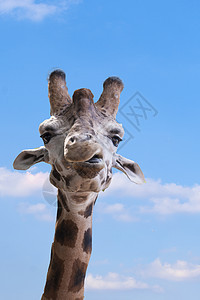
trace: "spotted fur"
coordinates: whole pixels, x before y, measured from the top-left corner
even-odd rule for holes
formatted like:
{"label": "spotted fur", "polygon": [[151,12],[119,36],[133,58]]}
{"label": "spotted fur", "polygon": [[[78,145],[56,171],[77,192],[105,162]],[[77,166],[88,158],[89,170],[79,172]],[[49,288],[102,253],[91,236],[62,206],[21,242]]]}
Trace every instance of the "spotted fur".
{"label": "spotted fur", "polygon": [[87,266],[87,264],[83,262],[82,263],[79,258],[75,260],[73,264],[71,276],[69,284],[68,289],[70,292],[74,292],[74,293],[78,292],[83,288],[84,282]]}
{"label": "spotted fur", "polygon": [[58,224],[55,235],[55,238],[56,242],[62,245],[67,246],[71,248],[74,248],[76,243],[78,232],[78,227],[76,223],[75,223],[71,220],[62,220],[62,222]]}
{"label": "spotted fur", "polygon": [[44,146],[37,149],[22,151],[15,160],[13,168],[25,170],[35,163],[43,161],[52,165],[52,170],[50,174],[50,181],[58,190],[58,199],[57,218],[54,241],[52,246],[51,257],[46,283],[42,300],[84,300],[84,280],[92,249],[92,212],[99,192],[108,188],[112,178],[112,167],[122,170],[129,178],[134,171],[142,177],[142,173],[138,165],[128,160],[125,161],[125,168],[123,168],[123,158],[116,154],[117,146],[115,142],[123,137],[124,131],[121,125],[115,119],[123,86],[122,81],[116,77],[110,77],[103,83],[103,91],[98,101],[94,104],[92,91],[85,89],[75,90],[72,100],[69,95],[64,71],[56,70],[50,74],[48,87],[51,110],[51,118],[41,123],[39,128],[40,134],[44,142]]}
{"label": "spotted fur", "polygon": [[92,230],[90,227],[86,232],[85,230],[84,237],[82,244],[83,251],[87,253],[91,253],[92,251]]}

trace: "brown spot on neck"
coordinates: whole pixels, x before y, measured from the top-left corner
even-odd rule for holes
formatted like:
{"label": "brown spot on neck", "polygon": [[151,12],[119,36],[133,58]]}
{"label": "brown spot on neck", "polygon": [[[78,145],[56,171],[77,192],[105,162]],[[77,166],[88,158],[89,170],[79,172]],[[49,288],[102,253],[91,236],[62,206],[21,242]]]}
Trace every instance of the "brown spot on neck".
{"label": "brown spot on neck", "polygon": [[[93,201],[91,204],[86,207],[85,211],[82,210],[77,213],[80,215],[85,217],[83,218],[87,218],[91,216],[93,211],[93,204],[94,206]],[[95,200],[96,202],[96,199]]]}
{"label": "brown spot on neck", "polygon": [[56,253],[52,253],[54,252],[54,243],[52,246],[52,252],[51,259],[48,271],[46,284],[45,286],[44,293],[42,299],[58,299],[57,297],[63,276],[64,272],[64,261],[58,257]]}
{"label": "brown spot on neck", "polygon": [[85,230],[84,237],[82,244],[83,251],[87,253],[88,254],[92,252],[92,230],[90,227],[86,232]]}
{"label": "brown spot on neck", "polygon": [[91,203],[91,204],[87,206],[85,212],[84,213],[84,217],[87,218],[91,216],[92,215],[93,207],[93,203]]}
{"label": "brown spot on neck", "polygon": [[59,224],[58,225],[55,234],[55,240],[62,245],[67,246],[71,248],[74,248],[76,243],[78,232],[78,228],[76,224],[71,220],[64,220]]}
{"label": "brown spot on neck", "polygon": [[69,285],[68,290],[74,293],[76,293],[80,291],[83,288],[84,284],[85,276],[87,268],[87,264],[83,262],[81,262],[79,258],[74,261],[72,271],[71,277]]}

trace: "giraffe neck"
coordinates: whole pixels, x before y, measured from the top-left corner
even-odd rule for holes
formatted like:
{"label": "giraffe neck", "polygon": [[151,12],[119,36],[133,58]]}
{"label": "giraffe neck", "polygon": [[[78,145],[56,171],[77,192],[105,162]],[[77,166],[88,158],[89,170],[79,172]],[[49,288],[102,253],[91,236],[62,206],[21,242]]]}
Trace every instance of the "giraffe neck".
{"label": "giraffe neck", "polygon": [[51,258],[47,276],[46,283],[43,295],[41,300],[83,300],[84,296],[84,280],[92,249],[92,218],[93,206],[98,194],[96,193],[70,193],[58,190],[58,200],[57,217],[54,240],[51,251]]}

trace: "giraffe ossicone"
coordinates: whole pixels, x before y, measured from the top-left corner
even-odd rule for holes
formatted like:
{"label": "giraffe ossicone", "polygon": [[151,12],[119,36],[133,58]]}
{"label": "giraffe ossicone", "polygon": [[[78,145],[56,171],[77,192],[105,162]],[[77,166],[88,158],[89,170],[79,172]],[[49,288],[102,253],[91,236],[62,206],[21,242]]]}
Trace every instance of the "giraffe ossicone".
{"label": "giraffe ossicone", "polygon": [[132,182],[139,183],[144,183],[144,176],[138,164],[116,153],[118,145],[122,139],[124,132],[121,124],[117,123],[116,116],[123,86],[122,81],[116,77],[110,77],[103,83],[103,91],[98,101],[94,104],[92,92],[88,89],[83,88],[75,91],[71,100],[66,83],[65,73],[60,70],[55,70],[50,74],[48,87],[51,112],[51,117],[40,124],[39,131],[45,145],[36,149],[24,150],[16,158],[13,165],[15,169],[26,170],[38,162],[45,162],[51,165],[50,181],[58,190],[57,220],[54,240],[51,251],[51,258],[42,300],[82,300],[84,296],[84,280],[92,249],[92,217],[93,207],[99,192],[106,189],[110,184],[112,176],[112,167],[116,168],[125,173]]}

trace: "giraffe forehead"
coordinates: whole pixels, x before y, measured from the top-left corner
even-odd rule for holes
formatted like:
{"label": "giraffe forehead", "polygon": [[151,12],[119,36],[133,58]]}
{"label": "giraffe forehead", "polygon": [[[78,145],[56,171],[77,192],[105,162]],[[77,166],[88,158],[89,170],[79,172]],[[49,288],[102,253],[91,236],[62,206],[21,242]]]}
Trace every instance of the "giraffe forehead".
{"label": "giraffe forehead", "polygon": [[69,135],[73,135],[74,134],[76,135],[88,133],[94,135],[92,136],[98,135],[102,136],[113,135],[118,135],[122,138],[124,134],[124,130],[121,124],[119,124],[116,120],[107,118],[99,119],[92,118],[88,118],[86,119],[78,119],[75,121],[73,126],[69,130]]}
{"label": "giraffe forehead", "polygon": [[124,134],[124,130],[122,124],[118,123],[115,119],[108,118],[106,119],[101,123],[101,127],[105,128],[108,132],[115,134],[119,134],[121,136],[125,135]]}
{"label": "giraffe forehead", "polygon": [[39,126],[39,130],[40,134],[42,134],[46,131],[56,131],[60,129],[64,126],[65,126],[65,122],[64,122],[63,118],[53,116],[48,119],[44,120]]}
{"label": "giraffe forehead", "polygon": [[99,133],[106,134],[106,132],[115,134],[119,134],[122,138],[124,134],[124,130],[121,123],[120,125],[114,118],[102,115],[101,113],[90,114],[86,114],[78,116],[71,110],[66,113],[62,115],[58,116],[54,116],[42,122],[39,127],[39,131],[41,135],[45,132],[52,131],[59,133],[63,133],[67,131],[79,133],[82,132],[90,132],[93,134]]}

